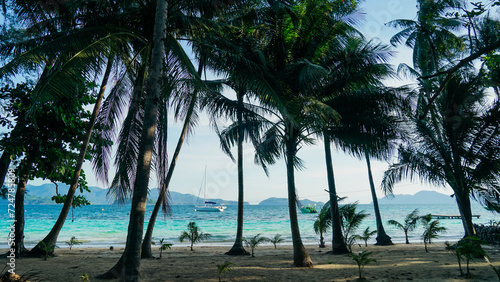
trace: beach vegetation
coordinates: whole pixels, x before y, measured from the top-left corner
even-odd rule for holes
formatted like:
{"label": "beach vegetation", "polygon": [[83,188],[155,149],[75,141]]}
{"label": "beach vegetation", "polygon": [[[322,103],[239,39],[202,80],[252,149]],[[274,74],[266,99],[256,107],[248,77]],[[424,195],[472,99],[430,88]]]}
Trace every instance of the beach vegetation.
{"label": "beach vegetation", "polygon": [[275,249],[277,248],[277,244],[283,243],[285,240],[285,239],[281,237],[283,236],[280,234],[276,234],[276,235],[268,240],[274,245]]}
{"label": "beach vegetation", "polygon": [[243,238],[243,243],[244,241],[246,245],[251,248],[251,256],[254,257],[255,257],[254,253],[255,249],[256,248],[262,243],[270,241],[270,239],[269,238],[260,236],[262,234],[258,234],[250,238]]}
{"label": "beach vegetation", "polygon": [[52,257],[53,255],[54,249],[59,247],[56,245],[49,245],[42,241],[38,244],[40,244],[41,248],[44,253],[44,260],[48,260],[47,259]]}
{"label": "beach vegetation", "polygon": [[421,221],[423,225],[424,229],[424,231],[422,235],[422,238],[424,243],[425,251],[428,252],[428,245],[431,244],[433,239],[437,239],[439,233],[442,233],[446,231],[446,227],[440,226],[440,222],[437,220],[432,220],[432,216],[431,214],[427,214],[427,215],[421,217]]}
{"label": "beach vegetation", "polygon": [[[459,210],[464,229],[465,237],[475,236],[476,232],[472,221],[471,198],[475,198],[487,206],[494,208],[498,198],[498,177],[500,173],[500,159],[498,155],[500,148],[499,136],[495,133],[500,129],[499,99],[491,99],[490,90],[498,94],[498,78],[492,80],[485,74],[497,71],[497,67],[490,69],[484,61],[476,62],[482,65],[480,69],[474,69],[474,61],[500,46],[498,38],[498,21],[485,12],[462,18],[455,16],[467,10],[463,1],[450,1],[454,5],[449,5],[449,1],[417,1],[419,12],[415,20],[395,20],[388,24],[401,29],[390,41],[394,44],[404,44],[413,48],[413,67],[404,64],[399,67],[402,73],[419,78],[417,89],[407,97],[415,104],[401,117],[406,119],[412,136],[411,142],[403,142],[398,149],[396,160],[384,174],[381,187],[389,195],[395,184],[403,180],[419,178],[424,182],[438,186],[447,186],[451,188]],[[453,32],[464,28],[464,18],[470,36],[461,36]]]}
{"label": "beach vegetation", "polygon": [[90,281],[90,277],[88,273],[85,273],[79,276],[79,280],[83,282],[87,282]]}
{"label": "beach vegetation", "polygon": [[221,280],[223,275],[231,271],[231,265],[234,263],[227,261],[223,262],[225,263],[217,264],[216,266],[218,270],[218,276],[219,282],[223,281]]}
{"label": "beach vegetation", "polygon": [[[165,238],[163,238],[158,241],[158,242],[160,253],[160,258],[162,258],[162,253],[164,250],[171,249],[171,248],[173,244],[168,243],[164,243]],[[152,242],[153,245],[156,245],[156,242]]]}
{"label": "beach vegetation", "polygon": [[[486,242],[476,237],[466,237],[456,243],[455,248],[456,255],[464,258],[466,263],[466,270],[465,277],[471,277],[470,270],[470,262],[474,261],[477,258],[482,258],[487,256],[482,246]],[[459,263],[461,275],[462,271]]]}
{"label": "beach vegetation", "polygon": [[362,234],[358,235],[357,234],[357,239],[358,238],[364,241],[365,245],[366,248],[367,246],[367,242],[371,237],[377,233],[377,230],[370,231],[370,227],[367,227],[363,232]]}
{"label": "beach vegetation", "polygon": [[357,263],[358,267],[359,280],[363,279],[362,272],[365,266],[370,263],[372,262],[376,262],[376,260],[369,257],[373,253],[368,251],[367,251],[363,251],[357,254],[351,253],[349,254],[353,260]]}
{"label": "beach vegetation", "polygon": [[349,252],[352,252],[352,246],[355,242],[358,237],[354,234],[361,224],[364,219],[370,215],[364,212],[364,210],[360,211],[356,211],[358,203],[356,202],[344,205],[339,209],[342,216],[342,224],[343,236],[345,239],[345,244],[347,245]]}
{"label": "beach vegetation", "polygon": [[332,223],[331,218],[329,215],[330,212],[329,205],[324,205],[318,214],[316,219],[313,225],[315,233],[319,235],[320,235],[320,240],[319,247],[322,248],[326,248],[324,239],[323,234],[327,233],[327,232],[330,227]]}
{"label": "beach vegetation", "polygon": [[418,209],[414,209],[411,213],[407,214],[405,218],[403,223],[401,223],[393,219],[389,220],[388,224],[392,225],[403,231],[405,235],[405,238],[406,244],[410,244],[408,236],[408,233],[414,230],[416,227],[418,223],[419,218],[420,218],[418,214]]}
{"label": "beach vegetation", "polygon": [[84,243],[82,242],[77,240],[75,236],[72,236],[69,241],[66,242],[66,244],[68,244],[70,251],[74,245],[78,245]]}
{"label": "beach vegetation", "polygon": [[187,226],[188,227],[188,231],[183,231],[179,237],[179,241],[183,243],[187,239],[190,243],[190,248],[192,252],[193,250],[193,246],[195,243],[202,242],[211,238],[213,236],[210,234],[201,232],[200,228],[197,226],[195,222],[189,222]]}

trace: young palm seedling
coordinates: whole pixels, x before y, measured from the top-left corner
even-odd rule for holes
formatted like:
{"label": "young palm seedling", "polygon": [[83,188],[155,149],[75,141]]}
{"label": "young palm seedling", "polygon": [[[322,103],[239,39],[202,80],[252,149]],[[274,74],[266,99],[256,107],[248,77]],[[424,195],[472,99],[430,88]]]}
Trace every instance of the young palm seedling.
{"label": "young palm seedling", "polygon": [[231,271],[231,265],[232,263],[228,261],[225,261],[224,263],[216,265],[218,270],[218,274],[219,282],[221,282],[222,275]]}
{"label": "young palm seedling", "polygon": [[261,237],[260,234],[258,234],[248,239],[243,238],[243,240],[246,244],[247,246],[251,248],[251,256],[254,257],[254,251],[257,246],[264,242],[269,241],[269,238],[265,237]]}
{"label": "young palm seedling", "polygon": [[428,250],[427,246],[432,243],[432,239],[437,239],[438,237],[438,233],[445,232],[446,228],[438,225],[441,223],[437,220],[432,221],[432,218],[431,213],[427,215],[423,216],[422,215],[421,220],[424,226],[424,231],[422,235],[422,238],[424,242],[425,249],[426,253]]}
{"label": "young palm seedling", "polygon": [[357,237],[365,242],[365,247],[367,247],[367,242],[371,236],[372,236],[378,232],[376,230],[370,231],[368,226],[363,232],[363,234],[359,235],[357,235]]}
{"label": "young palm seedling", "polygon": [[405,219],[404,224],[399,222],[395,220],[389,220],[388,222],[389,224],[394,226],[401,230],[405,233],[406,244],[410,244],[409,240],[408,239],[408,232],[409,232],[413,231],[418,223],[419,216],[418,215],[418,209],[416,209],[407,215]]}
{"label": "young palm seedling", "polygon": [[184,231],[180,234],[179,241],[182,242],[186,240],[190,242],[191,251],[193,251],[193,245],[196,243],[204,241],[210,238],[211,238],[211,234],[207,233],[204,233],[200,231],[199,227],[197,227],[195,222],[189,222],[188,225],[188,232]]}
{"label": "young palm seedling", "polygon": [[70,251],[74,245],[78,245],[84,243],[79,241],[78,241],[75,236],[72,236],[70,240],[71,241],[67,241],[66,244],[68,244]]}
{"label": "young palm seedling", "polygon": [[[163,237],[161,240],[159,240],[158,244],[161,246],[159,247],[160,253],[160,258],[162,258],[162,251],[167,249],[171,249],[172,244],[164,243],[163,243],[165,239]],[[156,245],[156,243],[154,242],[151,243],[154,245]]]}
{"label": "young palm seedling", "polygon": [[44,260],[47,260],[47,258],[52,257],[53,252],[56,247],[57,247],[56,245],[50,246],[45,243],[46,242],[41,241],[40,244],[41,247],[45,254],[44,256]]}
{"label": "young palm seedling", "polygon": [[366,265],[371,262],[376,262],[376,260],[369,257],[369,256],[373,253],[368,251],[363,251],[362,253],[361,251],[358,255],[351,253],[349,254],[358,265],[359,277],[360,280],[363,279],[362,275],[362,271],[365,265]]}
{"label": "young palm seedling", "polygon": [[279,244],[285,241],[281,236],[280,234],[276,234],[273,238],[270,239],[270,242],[274,245],[275,249],[277,248],[277,244]]}

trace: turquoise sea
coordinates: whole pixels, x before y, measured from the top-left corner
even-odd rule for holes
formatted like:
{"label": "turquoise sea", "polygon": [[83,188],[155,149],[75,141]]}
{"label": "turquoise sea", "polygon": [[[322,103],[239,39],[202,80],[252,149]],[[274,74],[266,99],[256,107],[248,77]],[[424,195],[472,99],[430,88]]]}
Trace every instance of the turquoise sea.
{"label": "turquoise sea", "polygon": [[[74,236],[79,240],[85,242],[81,247],[95,247],[124,246],[127,233],[130,205],[92,205],[74,209],[74,222],[70,214],[59,236],[58,246],[63,248],[68,246],[64,243]],[[180,243],[177,238],[190,221],[195,221],[202,231],[212,234],[212,238],[203,244],[230,245],[234,242],[236,228],[237,206],[229,206],[223,213],[203,213],[194,211],[194,206],[186,205],[173,205],[172,210],[172,215],[168,217],[160,216],[156,223],[153,237],[158,240],[164,238],[175,246],[182,246],[188,243]],[[244,222],[244,235],[249,237],[260,233],[264,236],[271,237],[278,233],[286,240],[284,244],[291,244],[291,238],[287,206],[269,206],[249,205],[245,207]],[[26,205],[25,246],[31,248],[49,232],[61,209],[61,205]],[[407,214],[418,207],[421,215],[429,213],[454,215],[459,213],[456,205],[449,204],[441,205],[387,205],[381,206],[381,213],[386,231],[395,243],[404,243],[404,233],[387,224],[387,220],[392,219],[402,222]],[[304,243],[310,245],[317,244],[319,240],[313,229],[313,223],[317,214],[303,214],[299,212],[299,220],[301,235]],[[443,219],[439,221],[447,228],[447,232],[440,235],[438,241],[451,241],[460,239],[463,235],[462,221],[458,219]],[[12,221],[8,216],[7,205],[0,205],[1,212],[0,233],[3,239],[0,243],[0,248],[7,248],[8,227]],[[478,205],[473,205],[473,214],[481,215],[479,219],[474,219],[474,223],[489,225],[491,221],[499,221],[499,216],[488,211]],[[368,225],[372,231],[376,229],[374,213],[372,205],[358,205],[359,209],[371,214],[358,230],[360,234]],[[410,242],[421,242],[422,226],[411,233]],[[145,230],[153,206],[147,206]],[[327,242],[331,241],[331,232],[325,236]]]}

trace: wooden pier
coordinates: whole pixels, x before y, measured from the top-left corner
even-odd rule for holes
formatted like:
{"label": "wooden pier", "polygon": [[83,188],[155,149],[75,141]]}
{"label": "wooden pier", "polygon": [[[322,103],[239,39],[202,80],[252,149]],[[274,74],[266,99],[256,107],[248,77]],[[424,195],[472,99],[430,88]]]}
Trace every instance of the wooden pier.
{"label": "wooden pier", "polygon": [[[431,215],[433,217],[431,218],[442,219],[460,219],[462,218],[461,215],[433,215],[435,214]],[[480,215],[472,215],[473,218],[480,218]]]}

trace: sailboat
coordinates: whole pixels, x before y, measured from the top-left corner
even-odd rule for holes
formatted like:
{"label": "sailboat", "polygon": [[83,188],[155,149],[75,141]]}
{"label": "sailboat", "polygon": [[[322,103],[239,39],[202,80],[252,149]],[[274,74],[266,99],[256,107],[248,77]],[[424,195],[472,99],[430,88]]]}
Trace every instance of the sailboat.
{"label": "sailboat", "polygon": [[[205,168],[205,173],[201,188],[200,189],[200,193],[202,188],[203,188],[204,192],[204,204],[202,205],[195,205],[195,207],[194,211],[199,212],[223,212],[227,207],[223,205],[217,205],[217,203],[212,201],[207,201],[206,198],[206,181],[207,177],[206,176],[206,166]],[[199,196],[198,194],[198,198],[199,200]]]}

